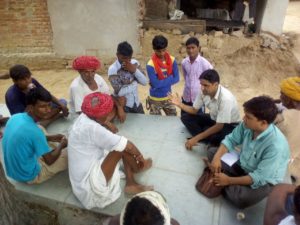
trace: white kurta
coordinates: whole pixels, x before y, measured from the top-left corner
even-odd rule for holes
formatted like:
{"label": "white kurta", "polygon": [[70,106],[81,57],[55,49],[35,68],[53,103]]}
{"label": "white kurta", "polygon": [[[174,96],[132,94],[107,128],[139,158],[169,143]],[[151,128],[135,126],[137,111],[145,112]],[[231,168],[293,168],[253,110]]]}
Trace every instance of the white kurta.
{"label": "white kurta", "polygon": [[117,166],[111,180],[107,183],[104,175],[101,169],[101,165],[106,156],[109,152],[114,150],[119,151],[123,151],[127,144],[127,138],[114,134],[98,123],[92,120],[82,113],[76,120],[69,131],[68,155],[69,157],[69,175],[73,191],[75,195],[86,208],[89,209],[95,207],[102,208],[110,204],[119,198],[121,193],[120,184],[119,166]]}
{"label": "white kurta", "polygon": [[91,93],[98,92],[107,93],[105,94],[110,94],[110,92],[109,87],[105,81],[100,75],[96,74],[95,74],[94,78],[97,84],[98,88],[97,90],[92,91],[80,76],[79,76],[73,80],[70,86],[69,94],[70,96],[70,104],[69,102],[70,108],[70,112],[72,113],[81,112],[81,107],[83,100],[85,96]]}

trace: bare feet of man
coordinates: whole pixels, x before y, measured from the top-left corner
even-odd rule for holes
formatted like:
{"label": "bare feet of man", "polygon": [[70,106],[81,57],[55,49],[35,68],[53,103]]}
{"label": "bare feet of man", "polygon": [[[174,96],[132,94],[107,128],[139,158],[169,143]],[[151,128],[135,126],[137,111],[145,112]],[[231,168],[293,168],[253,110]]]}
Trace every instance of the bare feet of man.
{"label": "bare feet of man", "polygon": [[154,187],[153,186],[149,186],[138,184],[133,184],[131,185],[126,185],[124,189],[124,192],[127,194],[135,194],[146,191],[150,191],[154,190]]}

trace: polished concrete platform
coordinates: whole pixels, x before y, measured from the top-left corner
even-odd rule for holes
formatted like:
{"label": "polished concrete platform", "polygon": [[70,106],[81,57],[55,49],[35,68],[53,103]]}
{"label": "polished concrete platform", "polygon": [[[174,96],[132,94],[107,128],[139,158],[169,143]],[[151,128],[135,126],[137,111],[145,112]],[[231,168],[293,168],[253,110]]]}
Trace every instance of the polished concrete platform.
{"label": "polished concrete platform", "polygon": [[[206,156],[206,146],[201,144],[198,146],[194,147],[193,151],[187,151],[184,145],[186,138],[190,136],[178,117],[171,117],[146,115],[128,114],[127,119],[124,124],[116,123],[120,134],[125,136],[134,143],[146,157],[152,157],[153,161],[153,168],[138,175],[137,180],[142,183],[148,185],[154,185],[154,188],[165,196],[169,205],[172,217],[177,219],[181,225],[233,225],[238,224],[257,225],[262,223],[265,204],[265,200],[254,206],[242,211],[245,215],[245,219],[241,220],[237,220],[237,213],[241,211],[228,203],[221,197],[213,199],[208,199],[196,191],[195,185],[204,168],[204,164],[200,158]],[[53,178],[43,184],[31,186],[10,180],[18,190],[25,194],[29,200],[45,204],[58,210],[64,207],[84,208],[72,193],[67,170],[57,175]],[[93,211],[108,215],[119,214],[126,201],[131,197],[123,194],[117,201],[104,209],[92,209]],[[72,124],[74,119],[70,117],[66,119],[61,119],[51,124],[47,130],[50,133],[60,133],[67,134],[69,128]],[[5,112],[5,107],[0,107],[1,112]],[[124,186],[124,180],[120,183]]]}

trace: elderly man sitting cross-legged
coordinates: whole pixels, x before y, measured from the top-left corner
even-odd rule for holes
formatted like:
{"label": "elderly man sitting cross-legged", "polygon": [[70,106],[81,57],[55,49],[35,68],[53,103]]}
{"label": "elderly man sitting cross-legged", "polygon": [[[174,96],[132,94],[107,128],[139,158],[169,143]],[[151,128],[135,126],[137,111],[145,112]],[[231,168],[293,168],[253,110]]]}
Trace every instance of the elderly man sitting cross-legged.
{"label": "elderly man sitting cross-legged", "polygon": [[152,190],[153,186],[145,186],[137,183],[134,178],[134,174],[152,167],[152,159],[145,159],[135,145],[122,136],[117,135],[108,130],[105,125],[108,115],[113,109],[113,101],[111,96],[97,92],[89,94],[85,97],[81,108],[82,114],[79,116],[70,130],[69,139],[69,171],[73,192],[85,207],[89,209],[95,207],[102,208],[117,200],[120,196],[121,192],[120,185],[119,162],[122,158],[126,177],[125,193],[133,194],[148,190]]}

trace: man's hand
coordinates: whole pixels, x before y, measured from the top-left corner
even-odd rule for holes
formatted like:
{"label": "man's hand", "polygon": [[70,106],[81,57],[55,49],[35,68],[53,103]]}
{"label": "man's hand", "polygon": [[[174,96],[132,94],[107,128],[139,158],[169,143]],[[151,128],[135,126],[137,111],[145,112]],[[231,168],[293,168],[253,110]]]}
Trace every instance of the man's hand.
{"label": "man's hand", "polygon": [[213,182],[214,182],[216,186],[226,186],[230,185],[230,177],[223,173],[215,173],[214,175]]}
{"label": "man's hand", "polygon": [[198,142],[198,140],[194,137],[186,141],[185,146],[187,150],[192,150],[192,147],[196,145]]}
{"label": "man's hand", "polygon": [[143,168],[144,166],[144,162],[145,160],[142,154],[141,154],[137,156],[135,155],[132,156],[134,157],[139,168]]}
{"label": "man's hand", "polygon": [[122,63],[122,67],[125,71],[126,70],[131,73],[135,73],[137,68],[137,65],[135,64],[131,64],[131,62],[129,61],[125,61],[123,62]]}
{"label": "man's hand", "polygon": [[121,107],[117,109],[117,116],[120,122],[123,123],[126,119],[126,114],[123,108],[121,108]]}
{"label": "man's hand", "polygon": [[67,117],[69,114],[69,110],[66,106],[62,104],[61,106],[60,106],[64,117]]}
{"label": "man's hand", "polygon": [[179,93],[174,94],[170,93],[168,93],[169,102],[170,102],[175,105],[178,106],[181,104],[181,100],[178,94]]}
{"label": "man's hand", "polygon": [[63,148],[67,147],[68,143],[68,141],[66,137],[64,135],[61,139],[60,144],[62,148]]}
{"label": "man's hand", "polygon": [[47,135],[47,141],[54,142],[61,142],[62,139],[67,137],[64,136],[66,135],[60,134],[57,134],[53,135]]}
{"label": "man's hand", "polygon": [[221,171],[221,166],[222,168],[221,161],[221,160],[215,157],[214,157],[210,165],[210,168],[213,173],[220,173]]}

